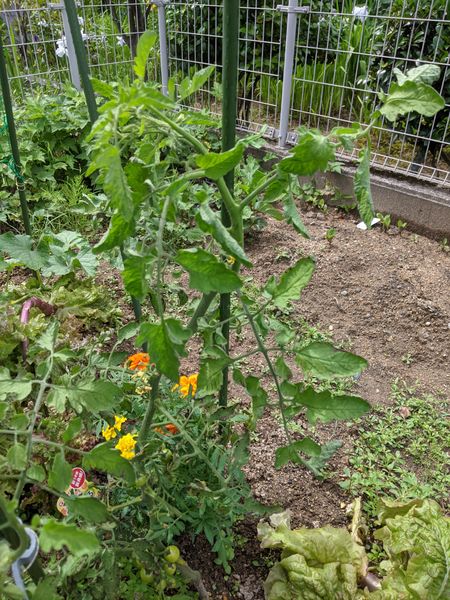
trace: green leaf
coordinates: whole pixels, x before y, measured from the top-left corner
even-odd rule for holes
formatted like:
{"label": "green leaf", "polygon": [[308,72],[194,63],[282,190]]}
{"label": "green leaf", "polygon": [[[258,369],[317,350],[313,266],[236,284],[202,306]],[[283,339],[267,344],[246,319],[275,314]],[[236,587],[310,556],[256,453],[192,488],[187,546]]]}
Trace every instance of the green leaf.
{"label": "green leaf", "polygon": [[98,380],[85,380],[80,382],[70,388],[60,388],[75,410],[79,412],[83,408],[94,414],[98,414],[100,411],[113,409],[120,402],[122,394],[121,389],[110,381]]}
{"label": "green leaf", "polygon": [[48,482],[50,487],[60,492],[64,492],[70,485],[72,478],[72,467],[66,461],[62,452],[55,455],[52,468],[49,474]]}
{"label": "green leaf", "polygon": [[21,471],[26,468],[27,460],[27,454],[26,447],[22,444],[16,443],[10,447],[8,451],[6,456],[8,464],[13,470]]}
{"label": "green leaf", "polygon": [[101,443],[96,446],[87,454],[83,456],[83,467],[86,469],[96,469],[110,474],[118,478],[122,478],[129,483],[133,483],[135,479],[134,469],[131,462],[121,457],[119,451],[111,447],[110,443]]}
{"label": "green leaf", "polygon": [[342,446],[342,442],[339,440],[333,440],[320,447],[321,449],[320,454],[311,458],[307,461],[306,465],[316,476],[321,477],[323,470],[326,466],[328,462],[340,448]]}
{"label": "green leaf", "polygon": [[277,448],[275,456],[275,468],[278,469],[290,462],[297,464],[303,462],[299,456],[298,452],[302,452],[310,456],[316,456],[320,455],[321,447],[307,436],[301,440],[296,441],[284,447]]}
{"label": "green leaf", "polygon": [[100,242],[94,248],[92,252],[97,253],[121,244],[134,230],[134,223],[135,207],[132,196],[132,193],[127,180],[126,175],[122,167],[120,151],[118,147],[110,145],[99,154],[92,163],[87,173],[89,175],[98,169],[101,171],[103,187],[107,195],[114,212],[111,221],[109,229]]}
{"label": "green leaf", "polygon": [[241,287],[242,282],[238,275],[215,257],[211,254],[199,248],[180,250],[177,254],[174,260],[188,271],[190,278],[190,287],[198,290],[204,293],[215,292],[226,293],[234,291]]}
{"label": "green leaf", "polygon": [[13,395],[18,401],[23,400],[29,396],[32,390],[32,384],[30,381],[23,379],[11,379],[8,369],[4,368],[0,368],[0,397],[8,395]]}
{"label": "green leaf", "polygon": [[382,509],[382,518],[383,528],[375,532],[375,538],[382,541],[389,560],[386,564],[387,574],[383,580],[381,590],[375,596],[378,600],[415,597],[419,600],[447,600],[450,596],[450,519],[444,516],[439,505],[434,500],[418,500],[402,505],[393,503]]}
{"label": "green leaf", "polygon": [[112,99],[116,96],[116,92],[114,88],[110,84],[93,77],[89,77],[95,92],[101,96],[108,99]]}
{"label": "green leaf", "polygon": [[370,408],[369,403],[359,397],[344,395],[334,395],[328,390],[318,392],[308,386],[307,388],[297,393],[294,399],[293,404],[289,409],[289,413],[292,417],[292,407],[296,413],[299,405],[307,408],[307,418],[313,425],[319,420],[326,423],[335,420],[349,420],[358,418],[367,412]]}
{"label": "green leaf", "polygon": [[173,381],[178,381],[179,361],[176,343],[171,338],[169,330],[165,320],[160,323],[143,323],[140,329],[140,333],[137,339],[138,344],[146,343],[151,350],[152,361],[156,364],[157,369],[163,374]]}
{"label": "green leaf", "polygon": [[408,70],[405,75],[397,68],[392,69],[395,75],[399,84],[403,85],[406,81],[410,81],[432,85],[434,83],[440,78],[441,70],[439,66],[432,64],[425,64]]}
{"label": "green leaf", "polygon": [[367,365],[367,361],[363,358],[348,352],[337,350],[330,343],[322,342],[313,342],[302,349],[296,352],[296,360],[298,364],[304,372],[322,379],[332,379],[336,377],[349,377],[360,373]]}
{"label": "green leaf", "polygon": [[117,333],[117,339],[119,342],[127,340],[132,338],[136,336],[139,332],[140,324],[136,322],[132,322],[120,328]]}
{"label": "green leaf", "polygon": [[134,71],[139,79],[145,79],[147,60],[148,62],[149,55],[155,44],[157,40],[157,34],[149,31],[145,31],[140,37],[138,41],[134,63]]}
{"label": "green leaf", "polygon": [[252,410],[253,420],[252,425],[254,426],[257,420],[258,420],[263,416],[265,408],[267,404],[268,396],[267,392],[261,387],[260,378],[253,376],[244,377],[239,370],[235,369],[234,373],[234,377],[237,382],[244,386],[252,401]]}
{"label": "green leaf", "polygon": [[201,357],[198,381],[198,396],[209,394],[216,392],[219,390],[223,380],[223,376],[222,372],[224,368],[232,363],[232,361],[226,353],[219,347],[214,347],[212,348],[208,348],[208,353]]}
{"label": "green leaf", "polygon": [[96,498],[90,497],[72,497],[64,500],[71,516],[80,517],[91,523],[101,523],[112,519],[112,518],[105,504]]}
{"label": "green leaf", "polygon": [[277,358],[274,365],[275,370],[278,377],[284,380],[289,380],[292,376],[292,372],[291,370],[286,363],[283,357],[284,356],[279,355]]}
{"label": "green leaf", "polygon": [[76,417],[72,419],[67,427],[66,431],[62,434],[62,438],[63,442],[67,444],[69,442],[76,436],[78,435],[81,430],[82,426],[82,421],[80,417]]}
{"label": "green leaf", "polygon": [[0,235],[0,251],[8,255],[13,263],[22,265],[33,270],[38,270],[42,268],[47,264],[48,256],[48,252],[43,249],[33,249],[34,244],[32,238],[27,235],[15,235],[10,232]]}
{"label": "green leaf", "polygon": [[210,234],[218,243],[224,251],[245,265],[251,267],[252,264],[245,254],[244,250],[229,232],[227,228],[222,223],[217,214],[213,212],[207,204],[202,204],[196,215],[196,222],[203,231]]}
{"label": "green leaf", "polygon": [[388,96],[380,97],[384,103],[379,112],[390,121],[396,121],[399,116],[405,115],[411,112],[416,112],[421,115],[430,117],[434,115],[445,107],[445,99],[432,87],[424,83],[408,80],[401,84],[395,83],[391,85]]}
{"label": "green leaf", "polygon": [[266,290],[270,293],[276,306],[281,309],[285,309],[291,301],[298,300],[302,291],[310,281],[315,268],[315,263],[313,259],[309,257],[301,259],[293,266],[283,273],[278,284],[271,284],[266,286]]}
{"label": "green leaf", "polygon": [[119,246],[130,237],[134,233],[135,227],[134,221],[129,221],[119,214],[113,214],[108,229],[98,244],[93,249],[93,253],[98,254],[107,251]]}
{"label": "green leaf", "polygon": [[30,479],[35,480],[39,482],[43,482],[46,478],[46,474],[45,470],[41,465],[37,464],[32,464],[27,470],[27,477]]}
{"label": "green leaf", "polygon": [[374,215],[374,211],[370,181],[370,152],[368,147],[366,147],[360,151],[359,162],[354,178],[354,192],[357,200],[358,210],[361,217],[368,229],[370,229]]}
{"label": "green leaf", "polygon": [[181,101],[198,91],[210,77],[213,72],[215,68],[214,66],[209,66],[197,71],[191,78],[187,78],[183,79],[178,88],[178,92],[179,100]]}
{"label": "green leaf", "polygon": [[123,280],[126,290],[131,296],[136,298],[140,301],[144,300],[148,292],[148,284],[147,279],[149,267],[153,260],[153,258],[148,256],[129,256],[124,261],[124,269],[122,273]]}
{"label": "green leaf", "polygon": [[198,155],[196,158],[196,163],[198,167],[205,170],[206,177],[216,180],[222,177],[233,169],[241,160],[243,155],[244,147],[242,143],[238,143],[234,148],[222,153],[217,153],[211,152],[206,154]]}
{"label": "green leaf", "polygon": [[319,171],[325,171],[329,162],[335,160],[335,148],[328,138],[324,136],[317,130],[301,130],[298,144],[293,149],[291,155],[280,161],[279,168],[282,172],[291,173],[300,176],[310,176]]}
{"label": "green leaf", "polygon": [[283,210],[284,215],[287,222],[288,223],[293,226],[296,231],[305,238],[309,239],[309,234],[301,218],[296,206],[295,202],[291,193],[288,193],[282,198]]}
{"label": "green leaf", "polygon": [[270,525],[261,521],[258,526],[258,537],[263,548],[272,548],[281,550],[281,559],[271,570],[264,586],[266,600],[357,600],[367,596],[358,588],[358,582],[367,572],[367,558],[364,548],[356,542],[345,528],[334,528],[327,526],[320,528],[309,528],[290,529],[289,515],[283,513],[270,516]]}
{"label": "green leaf", "polygon": [[76,556],[86,555],[97,551],[101,548],[96,535],[92,532],[80,529],[77,525],[68,525],[52,520],[48,520],[44,525],[40,533],[40,546],[43,551],[47,553],[53,550],[60,550],[65,546]]}

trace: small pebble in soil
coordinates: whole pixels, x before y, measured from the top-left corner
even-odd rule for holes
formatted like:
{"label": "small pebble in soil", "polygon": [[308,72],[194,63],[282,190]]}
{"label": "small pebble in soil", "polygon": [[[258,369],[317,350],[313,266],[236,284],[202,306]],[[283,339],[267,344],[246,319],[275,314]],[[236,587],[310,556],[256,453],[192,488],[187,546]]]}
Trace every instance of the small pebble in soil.
{"label": "small pebble in soil", "polygon": [[430,320],[429,322],[428,320],[425,324],[426,326],[430,326],[431,324]]}
{"label": "small pebble in soil", "polygon": [[346,296],[348,295],[348,291],[346,290],[342,290],[341,293],[342,296]]}
{"label": "small pebble in soil", "polygon": [[333,331],[334,328],[333,325],[330,325],[329,328],[330,331]]}

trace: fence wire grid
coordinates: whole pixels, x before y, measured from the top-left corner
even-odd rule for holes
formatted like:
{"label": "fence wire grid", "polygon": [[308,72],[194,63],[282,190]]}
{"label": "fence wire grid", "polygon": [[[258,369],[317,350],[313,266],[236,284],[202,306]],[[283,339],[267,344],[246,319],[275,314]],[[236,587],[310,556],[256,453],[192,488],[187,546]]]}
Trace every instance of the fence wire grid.
{"label": "fence wire grid", "polygon": [[[418,65],[430,63],[440,66],[441,76],[433,85],[445,97],[446,107],[431,119],[412,114],[394,123],[384,120],[375,128],[372,140],[372,163],[380,168],[450,187],[450,3],[446,0],[311,0],[297,17],[292,74],[284,74],[288,12],[297,3],[290,0],[242,0],[239,40],[238,125],[243,130],[254,131],[263,128],[268,138],[278,139],[284,77],[291,77],[288,143],[295,143],[298,126],[316,127],[325,132],[338,125],[347,125],[355,121],[367,124],[379,101],[378,93],[388,91],[398,69],[403,72]],[[146,30],[158,31],[158,6],[164,6],[164,19],[167,36],[167,55],[162,57],[168,66],[169,76],[177,82],[194,71],[210,65],[217,66],[214,74],[193,101],[194,107],[221,114],[222,2],[215,0],[182,1],[178,0],[159,0],[154,4],[137,0],[85,0],[78,3],[78,12],[92,76],[108,81],[126,82],[133,78],[132,61],[139,35]],[[0,25],[6,51],[10,80],[16,100],[40,92],[55,92],[74,79],[63,18],[63,2],[45,4],[42,0],[2,1],[0,5]],[[149,61],[149,77],[161,81],[160,48],[156,48]],[[342,154],[342,159],[352,159],[356,156]]]}

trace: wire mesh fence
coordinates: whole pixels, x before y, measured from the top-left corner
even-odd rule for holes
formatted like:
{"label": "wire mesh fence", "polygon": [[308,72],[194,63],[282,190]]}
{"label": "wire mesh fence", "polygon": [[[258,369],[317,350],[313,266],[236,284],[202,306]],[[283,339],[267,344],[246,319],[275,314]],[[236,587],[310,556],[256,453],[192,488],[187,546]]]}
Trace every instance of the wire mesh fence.
{"label": "wire mesh fence", "polygon": [[[445,98],[447,107],[432,118],[409,116],[393,123],[382,119],[374,130],[372,141],[372,162],[381,168],[450,186],[450,6],[448,0],[365,0],[365,6],[358,6],[354,0],[310,0],[307,13],[297,14],[292,73],[284,74],[287,22],[296,3],[292,0],[242,0],[241,5],[238,96],[238,126],[245,130],[265,129],[265,135],[275,140],[278,136],[282,103],[283,77],[290,77],[292,84],[289,99],[289,142],[295,141],[295,131],[302,125],[328,131],[333,127],[357,121],[367,124],[379,101],[379,94],[388,90],[397,70],[403,71],[421,64],[432,63],[441,67],[441,76],[434,86]],[[72,79],[70,60],[61,3],[43,5],[43,0],[4,1],[1,5],[0,16],[13,92],[19,97],[41,90],[56,90]],[[164,7],[168,45],[167,60],[170,78],[177,82],[197,69],[212,65],[218,68],[191,102],[191,106],[221,114],[222,4],[221,0],[157,0],[156,4]],[[109,81],[129,81],[132,77],[132,62],[139,34],[148,29],[158,31],[158,7],[142,0],[84,0],[77,4],[92,76]],[[158,48],[149,62],[149,78],[160,80]]]}

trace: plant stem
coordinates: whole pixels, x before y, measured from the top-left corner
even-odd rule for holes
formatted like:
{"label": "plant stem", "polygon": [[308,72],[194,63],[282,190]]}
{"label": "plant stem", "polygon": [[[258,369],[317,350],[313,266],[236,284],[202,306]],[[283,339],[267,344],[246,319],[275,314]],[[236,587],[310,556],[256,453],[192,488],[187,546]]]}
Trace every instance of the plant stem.
{"label": "plant stem", "polygon": [[272,183],[278,179],[278,173],[276,173],[270,177],[263,182],[257,187],[245,198],[241,201],[240,205],[240,209],[243,210],[243,208],[250,204],[252,200],[256,197],[262,192]]}
{"label": "plant stem", "polygon": [[188,324],[188,328],[192,331],[193,335],[197,332],[198,322],[200,318],[204,316],[212,302],[216,296],[216,292],[211,292],[213,293],[204,294],[200,300],[194,313]]}
{"label": "plant stem", "polygon": [[252,315],[243,301],[239,292],[238,293],[240,300],[255,337],[259,350],[265,359],[271,374],[274,380],[277,392],[279,408],[281,413],[285,433],[289,444],[291,443],[291,438],[285,414],[284,399],[276,372],[267,350],[261,337],[258,331]]}
{"label": "plant stem", "polygon": [[165,409],[163,405],[161,405],[160,408],[161,413],[171,422],[176,426],[180,433],[189,443],[192,447],[194,451],[205,463],[215,475],[223,486],[227,485],[226,484],[226,480],[210,461],[209,459],[198,446],[196,442],[187,432],[183,427],[179,421]]}
{"label": "plant stem", "polygon": [[47,381],[50,377],[53,366],[53,354],[50,354],[49,359],[49,366],[44,378],[41,382],[37,398],[36,399],[31,418],[30,424],[27,430],[27,435],[26,462],[20,478],[17,484],[14,496],[14,501],[18,503],[25,484],[27,475],[26,475],[29,464],[31,458],[33,441],[33,432],[44,397],[45,391],[47,387]]}
{"label": "plant stem", "polygon": [[161,375],[158,375],[151,379],[151,388],[152,386],[149,402],[139,434],[138,440],[140,447],[143,447],[153,420],[154,415],[156,408],[156,399],[158,394]]}

